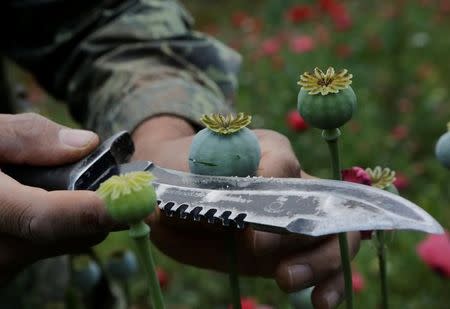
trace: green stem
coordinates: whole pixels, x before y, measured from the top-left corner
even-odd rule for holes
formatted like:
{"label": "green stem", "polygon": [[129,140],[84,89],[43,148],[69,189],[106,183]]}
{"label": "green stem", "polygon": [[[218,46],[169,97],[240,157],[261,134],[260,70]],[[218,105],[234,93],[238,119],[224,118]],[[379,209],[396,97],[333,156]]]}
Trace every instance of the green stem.
{"label": "green stem", "polygon": [[237,249],[235,236],[234,231],[230,231],[229,235],[226,236],[227,248],[229,259],[229,279],[232,299],[233,309],[241,309],[239,278],[238,274],[237,259]]}
{"label": "green stem", "polygon": [[136,224],[132,224],[130,227],[129,232],[130,237],[134,239],[137,249],[139,258],[149,284],[151,300],[153,309],[165,309],[162,295],[155,269],[155,267],[151,251],[149,236],[150,232],[150,227],[142,221]]}
{"label": "green stem", "polygon": [[[352,277],[349,253],[348,248],[348,243],[347,236],[345,232],[338,234],[340,248],[341,262],[343,269],[344,274],[345,286],[346,305],[347,309],[352,309],[353,307],[352,281]],[[330,153],[333,179],[337,180],[341,180],[341,172],[339,150],[338,143],[338,139],[341,133],[340,130],[336,128],[337,129],[323,130],[322,132],[322,136],[327,142]]]}
{"label": "green stem", "polygon": [[380,279],[380,284],[382,300],[382,308],[384,309],[388,309],[389,305],[388,298],[387,279],[386,268],[386,263],[385,240],[385,234],[383,230],[378,230],[380,231],[376,231],[376,235],[378,244],[377,249],[379,265]]}

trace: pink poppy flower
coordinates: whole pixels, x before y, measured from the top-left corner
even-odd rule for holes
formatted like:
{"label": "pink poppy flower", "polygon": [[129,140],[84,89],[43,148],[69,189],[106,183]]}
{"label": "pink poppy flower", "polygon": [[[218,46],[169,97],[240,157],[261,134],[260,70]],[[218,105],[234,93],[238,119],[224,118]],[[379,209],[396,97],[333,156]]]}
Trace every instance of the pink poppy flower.
{"label": "pink poppy flower", "polygon": [[364,278],[360,272],[353,270],[352,273],[352,287],[354,292],[357,293],[358,293],[364,290],[365,286],[365,282]]}
{"label": "pink poppy flower", "polygon": [[312,37],[305,35],[299,35],[301,36],[296,36],[290,39],[290,48],[292,52],[297,53],[305,53],[311,51],[315,48],[315,43]]}
{"label": "pink poppy flower", "polygon": [[369,175],[365,170],[360,167],[355,166],[341,171],[342,179],[345,181],[357,183],[371,186],[371,179]]}
{"label": "pink poppy flower", "polygon": [[261,47],[261,53],[266,56],[271,56],[275,55],[279,53],[281,49],[281,42],[279,38],[273,37],[275,38],[269,38],[263,41]]}
{"label": "pink poppy flower", "polygon": [[309,127],[308,125],[300,114],[297,110],[291,110],[287,115],[286,119],[287,125],[292,131],[296,132],[300,132],[305,131]]}
{"label": "pink poppy flower", "polygon": [[447,230],[445,234],[437,235],[431,234],[417,246],[416,249],[417,253],[424,263],[439,274],[446,278],[450,278],[450,234]]}
{"label": "pink poppy flower", "polygon": [[285,15],[287,20],[291,22],[296,23],[302,22],[308,20],[313,16],[313,12],[312,8],[306,5],[295,5],[293,6],[287,10]]}

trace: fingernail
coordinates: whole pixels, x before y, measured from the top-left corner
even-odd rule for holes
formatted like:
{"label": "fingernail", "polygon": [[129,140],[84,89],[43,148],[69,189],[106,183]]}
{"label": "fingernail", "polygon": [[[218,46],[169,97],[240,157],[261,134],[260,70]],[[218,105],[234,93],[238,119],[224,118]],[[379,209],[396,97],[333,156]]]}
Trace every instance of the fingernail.
{"label": "fingernail", "polygon": [[77,129],[61,129],[59,132],[59,138],[61,142],[62,143],[68,146],[76,148],[82,148],[86,146],[95,138],[96,134],[90,131]]}
{"label": "fingernail", "polygon": [[290,287],[294,290],[305,288],[311,285],[312,283],[313,277],[313,273],[311,267],[308,265],[293,265],[288,268],[289,277],[290,283]]}
{"label": "fingernail", "polygon": [[325,294],[325,298],[329,308],[334,308],[338,303],[340,298],[339,293],[333,290],[334,291],[329,291],[329,292]]}

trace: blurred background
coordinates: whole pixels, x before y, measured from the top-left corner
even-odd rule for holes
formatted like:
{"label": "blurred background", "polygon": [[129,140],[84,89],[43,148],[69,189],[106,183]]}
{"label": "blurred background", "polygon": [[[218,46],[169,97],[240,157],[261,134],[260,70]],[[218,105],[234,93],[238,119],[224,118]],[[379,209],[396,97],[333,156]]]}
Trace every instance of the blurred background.
{"label": "blurred background", "polygon": [[[254,126],[276,130],[288,136],[305,172],[328,179],[330,173],[327,147],[320,137],[320,131],[307,127],[295,113],[299,75],[305,71],[333,66],[337,69],[347,68],[353,75],[353,87],[358,98],[358,113],[344,128],[341,143],[343,167],[388,167],[396,171],[397,179],[395,183],[402,196],[418,204],[435,217],[447,230],[450,226],[450,173],[435,160],[434,149],[437,139],[447,130],[446,125],[450,120],[450,0],[338,1],[307,1],[281,0],[225,1],[192,0],[183,2],[196,19],[197,29],[213,36],[231,46],[242,54],[244,61],[239,81],[240,87],[236,101],[236,110],[254,114]],[[450,308],[450,241],[443,242],[424,259],[417,254],[417,245],[427,237],[422,233],[401,231],[388,233],[388,279],[392,308]],[[226,308],[229,301],[227,276],[182,265],[158,253],[157,260],[164,285],[165,298],[171,308]],[[354,273],[355,308],[376,308],[379,303],[379,286],[375,244],[370,240],[362,243],[361,251],[353,262]],[[248,308],[290,308],[308,308],[298,295],[286,296],[271,280],[247,278],[242,281],[242,294],[247,298]],[[32,108],[61,122],[74,125],[63,104],[58,104],[45,95],[29,76],[23,73],[16,73],[24,83]],[[115,233],[96,249],[105,261],[113,251],[125,247],[126,234]],[[138,302],[142,286],[136,284],[131,287],[131,296]],[[429,260],[442,260],[445,266],[437,266]]]}

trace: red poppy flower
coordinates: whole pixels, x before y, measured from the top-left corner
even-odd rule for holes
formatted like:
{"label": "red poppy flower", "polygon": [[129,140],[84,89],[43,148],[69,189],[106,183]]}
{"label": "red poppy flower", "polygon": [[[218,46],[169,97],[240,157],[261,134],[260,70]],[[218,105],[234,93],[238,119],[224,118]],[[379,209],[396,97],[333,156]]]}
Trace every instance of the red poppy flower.
{"label": "red poppy flower", "polygon": [[287,115],[286,119],[287,125],[292,131],[299,132],[305,131],[309,126],[308,125],[300,114],[297,110],[291,110]]}
{"label": "red poppy flower", "polygon": [[275,37],[273,38],[269,38],[263,41],[261,47],[261,53],[266,56],[272,56],[278,54],[281,48],[281,42],[279,38]]}
{"label": "red poppy flower", "polygon": [[450,278],[450,234],[447,230],[445,234],[437,235],[430,235],[417,246],[416,249],[417,253],[424,263],[439,274],[446,278]]}
{"label": "red poppy flower", "polygon": [[319,8],[324,11],[327,12],[329,12],[336,3],[335,4],[335,0],[320,0],[319,3]]}
{"label": "red poppy flower", "polygon": [[286,11],[286,19],[294,23],[297,23],[302,22],[308,20],[313,16],[313,12],[312,8],[306,5],[294,5]]}
{"label": "red poppy flower", "polygon": [[298,36],[291,38],[290,43],[290,48],[292,52],[297,53],[303,53],[311,51],[315,48],[315,44],[313,39],[309,36],[305,35],[300,35],[302,36]]}
{"label": "red poppy flower", "polygon": [[365,282],[364,278],[360,272],[353,270],[352,273],[352,287],[354,292],[357,293],[361,292],[365,287]]}
{"label": "red poppy flower", "polygon": [[398,190],[402,190],[408,188],[410,185],[410,181],[408,177],[404,174],[400,172],[397,171],[395,177],[396,178],[394,182],[393,183]]}
{"label": "red poppy flower", "polygon": [[165,270],[159,267],[156,267],[156,272],[157,276],[161,289],[165,290],[164,289],[168,287],[169,281],[169,276]]}
{"label": "red poppy flower", "polygon": [[319,4],[320,9],[324,11],[329,14],[333,21],[337,29],[343,31],[349,29],[352,25],[352,20],[350,15],[345,6],[333,0],[321,0]]}
{"label": "red poppy flower", "polygon": [[357,183],[371,186],[371,180],[370,176],[365,170],[360,167],[355,166],[341,171],[342,179],[345,181]]}

